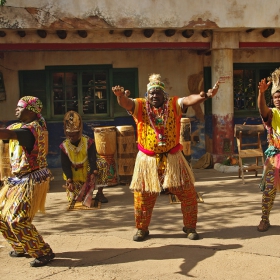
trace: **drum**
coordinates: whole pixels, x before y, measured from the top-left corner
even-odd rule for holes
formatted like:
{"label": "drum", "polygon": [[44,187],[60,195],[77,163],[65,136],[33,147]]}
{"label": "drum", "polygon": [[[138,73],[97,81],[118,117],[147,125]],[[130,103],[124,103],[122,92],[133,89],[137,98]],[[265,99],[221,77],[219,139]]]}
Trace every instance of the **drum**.
{"label": "drum", "polygon": [[6,177],[10,177],[12,176],[10,163],[9,150],[9,143],[4,143],[1,139],[0,142],[0,180],[2,180]]}
{"label": "drum", "polygon": [[191,166],[191,123],[189,118],[181,118],[180,123],[180,143],[183,147],[183,153],[186,159]]}
{"label": "drum", "polygon": [[113,126],[108,126],[104,127],[99,127],[93,128],[96,147],[97,153],[100,155],[114,155],[116,151],[116,128]]}
{"label": "drum", "polygon": [[129,176],[133,174],[136,156],[138,151],[136,144],[135,133],[134,128],[131,124],[126,126],[118,126],[116,127],[117,131],[117,158],[119,175],[124,176]]}
{"label": "drum", "polygon": [[94,136],[97,153],[97,165],[99,173],[96,184],[101,187],[112,186],[117,185],[118,182],[115,159],[116,147],[116,130],[115,126],[107,126],[105,127],[99,127],[93,128],[94,132]]}

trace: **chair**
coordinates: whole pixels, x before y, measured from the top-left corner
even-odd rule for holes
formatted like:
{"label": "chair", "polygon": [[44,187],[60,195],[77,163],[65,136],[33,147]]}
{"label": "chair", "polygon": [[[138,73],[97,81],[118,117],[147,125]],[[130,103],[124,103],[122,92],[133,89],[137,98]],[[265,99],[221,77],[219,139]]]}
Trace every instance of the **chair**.
{"label": "chair", "polygon": [[[245,184],[244,176],[244,172],[248,172],[251,171],[255,172],[255,176],[259,175],[258,174],[258,170],[262,170],[264,165],[264,156],[262,147],[261,142],[260,135],[264,134],[265,130],[263,125],[241,125],[237,124],[239,125],[235,125],[235,129],[234,131],[237,142],[237,145],[239,157],[239,178],[242,177],[242,183]],[[242,160],[247,159],[251,159],[255,158],[255,164],[244,164]],[[246,138],[252,140],[250,141],[246,141]],[[261,159],[261,164],[259,164],[259,159]]]}

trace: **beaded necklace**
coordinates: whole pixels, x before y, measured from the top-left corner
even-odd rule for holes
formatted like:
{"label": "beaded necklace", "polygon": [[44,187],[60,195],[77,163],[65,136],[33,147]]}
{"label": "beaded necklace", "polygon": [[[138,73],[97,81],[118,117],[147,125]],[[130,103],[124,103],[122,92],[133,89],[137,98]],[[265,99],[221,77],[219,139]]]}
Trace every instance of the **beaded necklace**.
{"label": "beaded necklace", "polygon": [[78,145],[78,146],[73,145],[70,141],[71,140],[67,139],[66,144],[68,148],[72,151],[76,153],[79,153],[82,149],[84,145],[84,141],[83,143],[82,138],[80,141]]}
{"label": "beaded necklace", "polygon": [[153,107],[152,108],[147,99],[146,104],[146,108],[150,123],[155,132],[157,138],[158,144],[158,146],[166,146],[166,138],[164,134],[165,133],[165,129],[168,117],[168,104],[169,100],[167,99],[163,104],[163,109],[162,107],[158,108]]}
{"label": "beaded necklace", "polygon": [[[83,137],[82,137],[78,145],[79,146],[72,145],[69,139],[66,139],[65,144],[65,146],[64,146],[70,161],[77,172],[77,166],[82,164],[85,163],[88,158],[87,153],[87,140]],[[85,147],[85,152],[83,153],[81,152],[84,147]]]}

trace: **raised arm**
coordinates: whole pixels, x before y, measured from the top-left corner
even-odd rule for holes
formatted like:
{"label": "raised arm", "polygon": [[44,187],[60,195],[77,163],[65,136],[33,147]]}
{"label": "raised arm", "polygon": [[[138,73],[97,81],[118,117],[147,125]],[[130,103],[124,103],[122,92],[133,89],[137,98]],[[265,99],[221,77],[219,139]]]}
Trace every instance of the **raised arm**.
{"label": "raised arm", "polygon": [[259,83],[258,89],[259,87],[258,102],[258,107],[261,115],[263,119],[267,119],[270,110],[266,103],[265,96],[265,92],[268,88],[271,83],[271,82],[266,83],[266,79],[262,79]]}
{"label": "raised arm", "polygon": [[112,87],[112,89],[113,93],[117,96],[117,100],[119,105],[128,111],[134,112],[134,107],[135,105],[133,100],[127,97],[130,95],[130,91],[128,90],[125,91],[124,88],[118,85],[119,86]]}
{"label": "raised arm", "polygon": [[211,98],[215,96],[217,94],[219,87],[219,81],[217,81],[212,89],[210,89],[206,92],[202,91],[198,94],[192,94],[188,96],[187,96],[183,99],[183,103],[184,109],[190,106],[204,102],[207,98]]}
{"label": "raised arm", "polygon": [[4,140],[13,139],[17,139],[17,135],[13,130],[5,129],[0,129],[0,139]]}

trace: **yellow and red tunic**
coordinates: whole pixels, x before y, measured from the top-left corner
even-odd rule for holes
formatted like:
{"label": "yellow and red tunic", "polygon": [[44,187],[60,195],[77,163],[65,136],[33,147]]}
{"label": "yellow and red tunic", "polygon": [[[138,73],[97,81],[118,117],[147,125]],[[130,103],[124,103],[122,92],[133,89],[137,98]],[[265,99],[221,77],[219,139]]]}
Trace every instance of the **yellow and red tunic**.
{"label": "yellow and red tunic", "polygon": [[[164,127],[165,145],[160,146],[158,139],[157,134],[149,116],[148,107],[146,104],[146,99],[140,98],[134,99],[135,104],[135,108],[132,115],[136,123],[137,129],[137,138],[139,151],[137,155],[133,176],[130,188],[137,191],[160,192],[161,188],[179,188],[177,187],[188,188],[189,185],[194,183],[194,176],[180,149],[179,136],[180,138],[180,121],[182,113],[180,103],[178,97],[170,97],[163,106],[167,106],[165,114],[167,115],[166,122],[163,122]],[[157,172],[158,176],[154,176]]]}
{"label": "yellow and red tunic", "polygon": [[272,170],[273,170],[273,174],[274,188],[280,193],[280,174],[279,176],[280,170],[280,113],[279,109],[275,108],[271,108],[267,121],[262,119],[264,124],[267,131],[268,149],[264,152],[267,157],[265,162],[263,174],[260,186],[261,186],[261,189],[264,188],[266,180],[266,174]]}
{"label": "yellow and red tunic", "polygon": [[[25,129],[29,129],[34,136],[35,141],[32,150],[29,152],[25,146],[21,146],[19,141],[13,139],[9,141],[9,153],[12,172],[16,177],[11,177],[5,178],[0,194],[0,208],[1,216],[6,218],[10,216],[16,217],[16,214],[19,214],[17,222],[27,216],[26,220],[31,221],[35,215],[37,211],[44,212],[46,196],[49,189],[49,183],[52,177],[51,171],[47,168],[45,139],[43,133],[43,129],[37,120],[28,123],[17,123],[13,124],[8,127],[9,130]],[[24,216],[23,216],[20,209],[24,209]]]}
{"label": "yellow and red tunic", "polygon": [[266,122],[265,123],[268,133],[267,135],[268,139],[269,146],[273,146],[278,149],[280,149],[280,111],[276,108],[272,108],[271,111],[271,113],[268,121]]}
{"label": "yellow and red tunic", "polygon": [[177,145],[179,144],[180,130],[180,121],[182,113],[180,107],[178,103],[178,97],[169,98],[168,106],[167,110],[168,118],[166,122],[166,126],[164,130],[166,139],[166,146],[159,146],[156,134],[154,128],[151,126],[147,109],[146,104],[146,100],[139,98],[135,100],[135,109],[133,115],[135,121],[137,126],[137,141],[144,149],[152,151],[156,153],[164,153],[169,151]]}
{"label": "yellow and red tunic", "polygon": [[21,176],[29,173],[36,170],[43,168],[47,166],[45,140],[43,134],[43,130],[41,126],[38,121],[34,121],[27,124],[20,123],[16,123],[9,126],[8,129],[13,130],[22,128],[26,128],[30,130],[35,137],[35,141],[34,146],[31,152],[29,154],[26,148],[20,145],[18,140],[9,140],[9,150],[12,173],[17,176]]}
{"label": "yellow and red tunic", "polygon": [[[74,182],[78,181],[83,183],[86,181],[88,174],[90,170],[88,158],[88,151],[89,147],[93,144],[93,140],[87,136],[86,135],[82,135],[79,143],[77,147],[71,143],[69,139],[64,140],[60,146],[61,150],[67,155],[71,163],[72,176],[74,176],[72,178]],[[67,180],[67,176],[63,173],[63,179]]]}

